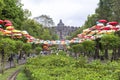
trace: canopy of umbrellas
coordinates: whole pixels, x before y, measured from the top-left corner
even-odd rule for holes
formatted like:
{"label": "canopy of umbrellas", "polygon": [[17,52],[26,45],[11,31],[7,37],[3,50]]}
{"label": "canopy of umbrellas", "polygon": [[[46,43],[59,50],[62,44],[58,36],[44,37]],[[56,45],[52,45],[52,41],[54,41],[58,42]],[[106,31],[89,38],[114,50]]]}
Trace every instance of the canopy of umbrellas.
{"label": "canopy of umbrellas", "polygon": [[115,21],[109,22],[106,21],[108,20],[105,20],[101,19],[103,20],[99,20],[95,23],[97,24],[95,25],[90,28],[84,29],[82,33],[81,34],[77,34],[77,37],[74,38],[70,40],[60,40],[62,41],[58,40],[53,41],[55,40],[51,41],[49,40],[43,41],[45,40],[38,40],[35,42],[39,43],[52,44],[64,44],[62,45],[66,44],[75,43],[80,43],[86,40],[94,40],[94,39],[102,37],[104,34],[109,34],[113,33],[117,31],[120,31],[120,27],[119,23]]}
{"label": "canopy of umbrellas", "polygon": [[62,45],[66,44],[75,43],[80,43],[85,40],[93,40],[100,37],[104,34],[110,34],[112,33],[120,30],[120,24],[119,26],[118,22],[114,21],[110,22],[107,22],[107,20],[98,20],[96,24],[97,25],[95,25],[90,28],[84,29],[82,33],[81,34],[77,34],[77,37],[74,38],[70,40],[45,40],[37,39],[32,36],[26,31],[16,30],[12,24],[12,22],[8,20],[0,20],[0,31],[2,34],[2,35],[6,36],[10,36],[12,38],[22,38],[24,36],[27,40],[28,43],[33,43],[37,44],[41,43],[46,44],[52,44],[50,45],[57,44],[64,44]]}
{"label": "canopy of umbrellas", "polygon": [[12,38],[18,38],[18,39],[23,37],[24,36],[27,40],[27,42],[33,42],[35,39],[33,36],[29,35],[30,34],[26,31],[16,30],[13,25],[11,21],[9,20],[0,20],[0,33],[4,36],[8,36]]}
{"label": "canopy of umbrellas", "polygon": [[95,25],[90,28],[88,28],[84,30],[83,31],[82,33],[77,35],[77,38],[73,38],[73,40],[76,39],[74,40],[78,39],[80,43],[81,42],[85,40],[93,40],[97,38],[99,38],[103,36],[103,34],[110,34],[120,30],[120,26],[118,22],[114,21],[110,22],[107,22],[107,20],[99,20],[95,23],[97,24]]}

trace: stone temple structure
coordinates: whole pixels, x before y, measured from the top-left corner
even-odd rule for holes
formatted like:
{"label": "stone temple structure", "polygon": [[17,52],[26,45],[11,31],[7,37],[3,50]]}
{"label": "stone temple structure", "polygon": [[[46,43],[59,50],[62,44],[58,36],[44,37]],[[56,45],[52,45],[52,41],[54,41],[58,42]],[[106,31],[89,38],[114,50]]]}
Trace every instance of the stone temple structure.
{"label": "stone temple structure", "polygon": [[80,27],[69,26],[65,26],[63,22],[62,21],[61,19],[55,28],[54,27],[55,32],[59,37],[60,40],[65,40],[66,38],[66,37],[70,36],[70,34],[78,29]]}

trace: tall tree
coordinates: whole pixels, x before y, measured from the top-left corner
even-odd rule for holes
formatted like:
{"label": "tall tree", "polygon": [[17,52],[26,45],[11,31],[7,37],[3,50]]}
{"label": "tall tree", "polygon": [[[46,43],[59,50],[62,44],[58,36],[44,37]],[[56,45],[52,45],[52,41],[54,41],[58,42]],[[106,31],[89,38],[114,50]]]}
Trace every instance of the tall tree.
{"label": "tall tree", "polygon": [[111,4],[112,4],[111,8],[112,12],[112,16],[113,20],[118,21],[120,21],[120,5],[119,7],[120,3],[120,0],[111,0]]}
{"label": "tall tree", "polygon": [[24,9],[24,18],[27,19],[33,14],[27,9]]}
{"label": "tall tree", "polygon": [[120,38],[118,36],[112,35],[105,35],[101,38],[100,42],[101,41],[103,48],[104,46],[105,54],[105,58],[109,59],[108,58],[108,49],[112,49],[113,50],[112,55],[112,56],[111,60],[113,60],[117,58],[117,54],[116,49],[117,51],[119,44],[120,46]]}
{"label": "tall tree", "polygon": [[43,34],[41,36],[42,39],[47,40],[51,40],[52,38],[51,34],[50,36],[50,31],[48,29],[44,29],[43,32]]}
{"label": "tall tree", "polygon": [[43,35],[43,30],[42,25],[41,25],[37,22],[31,19],[27,19],[29,20],[24,21],[22,26],[21,27],[22,30],[26,30],[29,34],[37,38],[41,38],[42,33]]}
{"label": "tall tree", "polygon": [[93,46],[95,46],[95,42],[91,40],[85,40],[87,41],[83,41],[82,43],[84,51],[84,56],[89,55],[90,55],[91,52],[93,52],[95,47]]}
{"label": "tall tree", "polygon": [[112,13],[111,9],[112,5],[112,1],[111,3],[112,0],[100,0],[99,5],[98,3],[98,8],[95,10],[97,11],[95,11],[98,16],[98,19],[103,19],[110,20],[111,22],[112,18],[111,20]]}
{"label": "tall tree", "polygon": [[0,17],[1,15],[2,9],[4,8],[5,4],[4,5],[4,0],[0,0]]}
{"label": "tall tree", "polygon": [[96,22],[98,19],[98,15],[96,14],[91,14],[93,15],[89,15],[87,18],[87,21],[85,21],[84,28],[84,29],[89,28],[96,24]]}
{"label": "tall tree", "polygon": [[47,15],[42,15],[40,16],[34,18],[34,19],[45,27],[53,27],[54,25],[53,19],[51,18]]}
{"label": "tall tree", "polygon": [[30,53],[31,48],[32,50],[32,45],[28,43],[24,43],[22,49],[25,53],[27,55],[31,54]]}
{"label": "tall tree", "polygon": [[75,57],[78,58],[79,55],[81,55],[79,54],[83,52],[83,45],[81,44],[75,44],[77,45],[73,45],[72,48],[75,53]]}
{"label": "tall tree", "polygon": [[15,44],[17,54],[19,55],[19,59],[23,58],[22,57],[22,53],[20,52],[22,52],[22,48],[24,43],[21,41],[16,41],[16,46]]}
{"label": "tall tree", "polygon": [[2,40],[1,38],[0,47],[0,51],[2,55],[1,63],[2,69],[2,73],[4,73],[4,67],[5,69],[4,65],[5,61],[5,57],[11,54],[11,52],[12,54],[15,49],[16,49],[15,46],[15,42],[12,40],[8,38],[3,38]]}
{"label": "tall tree", "polygon": [[2,8],[1,12],[0,16],[1,14],[0,19],[4,19],[2,20],[7,19],[11,20],[16,28],[20,29],[20,25],[21,27],[22,23],[25,19],[24,18],[24,12],[22,8],[22,4],[18,1],[20,0],[4,0],[4,4],[5,4],[4,8]]}

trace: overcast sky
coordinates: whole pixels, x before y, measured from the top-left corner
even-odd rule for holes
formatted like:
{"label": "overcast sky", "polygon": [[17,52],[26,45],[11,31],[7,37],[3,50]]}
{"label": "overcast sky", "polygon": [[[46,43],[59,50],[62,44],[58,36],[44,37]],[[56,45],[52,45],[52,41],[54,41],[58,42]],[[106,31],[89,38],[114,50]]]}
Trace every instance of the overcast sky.
{"label": "overcast sky", "polygon": [[61,18],[63,22],[66,26],[78,26],[78,27],[84,24],[85,20],[86,20],[88,15],[90,15],[94,13],[96,8],[98,7],[98,4],[99,0],[21,0],[24,5],[23,8],[25,9],[29,9],[32,13],[32,17],[36,17],[41,15],[43,14],[48,15],[52,18],[55,23],[56,26]]}

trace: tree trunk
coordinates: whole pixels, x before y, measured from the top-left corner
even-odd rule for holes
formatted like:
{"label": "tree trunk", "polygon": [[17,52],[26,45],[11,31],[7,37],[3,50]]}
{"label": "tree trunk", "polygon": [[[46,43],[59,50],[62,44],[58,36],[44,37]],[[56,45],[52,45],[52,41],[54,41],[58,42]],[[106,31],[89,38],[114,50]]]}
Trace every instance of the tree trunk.
{"label": "tree trunk", "polygon": [[108,59],[108,49],[109,48],[105,47],[105,51],[104,55],[105,59]]}
{"label": "tree trunk", "polygon": [[5,69],[4,62],[4,58],[1,63],[1,70],[2,68],[1,73],[4,74],[4,67]]}
{"label": "tree trunk", "polygon": [[10,59],[9,63],[10,61],[10,67],[11,69],[11,65],[12,61]]}
{"label": "tree trunk", "polygon": [[9,57],[10,68],[13,66],[11,66],[13,59],[13,55],[11,53]]}
{"label": "tree trunk", "polygon": [[98,44],[95,48],[95,52],[94,59],[98,59],[99,57],[99,47]]}
{"label": "tree trunk", "polygon": [[112,61],[116,59],[116,49],[114,47],[113,50],[111,60]]}
{"label": "tree trunk", "polygon": [[99,52],[100,46],[99,48],[100,44],[100,41],[99,43],[100,39],[101,38],[98,38],[94,41],[96,41],[95,50],[94,60],[95,59],[99,59],[100,55],[99,57]]}
{"label": "tree trunk", "polygon": [[4,60],[5,56],[4,53],[4,49],[2,49],[1,54],[2,58],[1,59],[1,67],[2,71],[1,69],[2,74],[4,74],[4,67],[5,69],[4,64]]}
{"label": "tree trunk", "polygon": [[119,59],[120,57],[120,45],[118,48],[118,52],[117,55]]}

